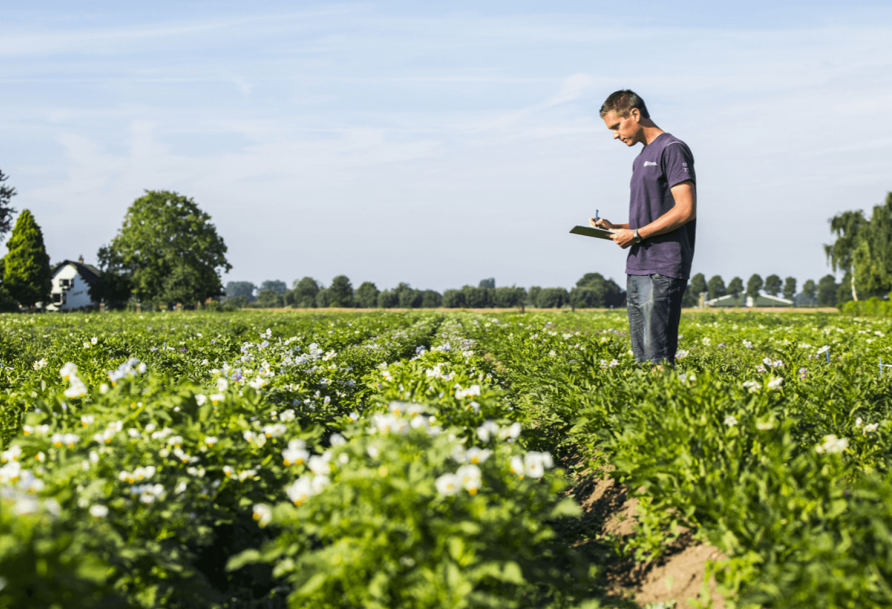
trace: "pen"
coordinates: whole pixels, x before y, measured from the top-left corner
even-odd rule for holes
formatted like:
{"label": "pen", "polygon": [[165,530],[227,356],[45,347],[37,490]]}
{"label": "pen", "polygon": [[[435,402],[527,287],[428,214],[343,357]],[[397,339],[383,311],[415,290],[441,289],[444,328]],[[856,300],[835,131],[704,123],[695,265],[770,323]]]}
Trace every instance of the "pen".
{"label": "pen", "polygon": [[596,223],[599,219],[599,210],[596,209],[595,220]]}

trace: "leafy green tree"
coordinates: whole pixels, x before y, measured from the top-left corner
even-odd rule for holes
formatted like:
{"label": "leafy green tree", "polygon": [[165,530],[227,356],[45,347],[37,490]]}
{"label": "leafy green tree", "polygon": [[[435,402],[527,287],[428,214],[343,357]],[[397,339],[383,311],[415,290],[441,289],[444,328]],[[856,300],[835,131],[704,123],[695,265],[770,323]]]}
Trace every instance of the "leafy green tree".
{"label": "leafy green tree", "polygon": [[496,287],[495,278],[487,278],[489,279],[484,279],[480,281],[478,287],[480,288],[495,289]]}
{"label": "leafy green tree", "polygon": [[401,308],[420,308],[423,299],[423,295],[421,291],[413,289],[408,283],[402,282],[394,289],[397,300],[397,305]]}
{"label": "leafy green tree", "polygon": [[286,302],[291,305],[302,308],[312,308],[316,306],[316,298],[322,287],[317,281],[309,277],[305,277],[299,280],[295,280],[293,284],[293,288],[286,296]]}
{"label": "leafy green tree", "polygon": [[354,297],[352,284],[348,278],[344,275],[339,275],[333,279],[332,284],[329,288],[331,297],[331,301],[329,306],[343,308],[353,306],[353,297]]}
{"label": "leafy green tree", "polygon": [[754,299],[758,297],[759,293],[763,286],[763,281],[760,275],[754,274],[747,283],[746,291],[746,295]]}
{"label": "leafy green tree", "polygon": [[222,294],[220,271],[232,269],[225,256],[227,247],[211,222],[211,217],[200,209],[193,199],[168,191],[146,191],[145,195],[134,201],[126,213],[122,227],[109,245],[100,249],[99,258],[109,267],[119,269],[130,278],[132,294],[140,300],[150,301],[160,308],[175,302],[197,302]]}
{"label": "leafy green tree", "polygon": [[323,288],[318,291],[315,300],[315,304],[316,308],[327,308],[331,306],[332,300],[332,296],[329,288]]}
{"label": "leafy green tree", "polygon": [[494,289],[492,293],[492,303],[494,307],[501,308],[514,308],[522,305],[527,297],[526,290],[521,287],[514,287],[502,286]]}
{"label": "leafy green tree", "polygon": [[817,287],[817,302],[818,306],[827,307],[835,306],[837,302],[837,293],[838,287],[834,275],[828,274],[819,280]]}
{"label": "leafy green tree", "polygon": [[44,244],[42,232],[30,211],[26,209],[22,211],[18,218],[7,243],[8,253],[4,260],[5,264],[3,284],[10,296],[23,306],[31,307],[40,302],[46,304],[50,299],[52,272]]}
{"label": "leafy green tree", "polygon": [[709,281],[707,286],[708,290],[708,298],[711,300],[724,296],[726,292],[726,289],[724,281],[720,275],[714,275]]}
{"label": "leafy green tree", "polygon": [[2,183],[8,180],[8,176],[0,170],[0,239],[10,231],[12,224],[12,218],[16,211],[10,204],[11,198],[17,194],[15,188]]}
{"label": "leafy green tree", "polygon": [[569,303],[569,292],[564,288],[544,288],[539,294],[537,300],[537,306],[541,308],[560,308]]}
{"label": "leafy green tree", "polygon": [[239,309],[248,307],[249,302],[246,296],[234,296],[226,299],[226,305]]}
{"label": "leafy green tree", "polygon": [[122,268],[120,258],[112,254],[106,247],[100,249],[98,265],[100,272],[98,280],[89,286],[88,290],[91,300],[103,303],[108,309],[121,309],[126,307],[128,302],[132,297],[132,283],[129,274]]}
{"label": "leafy green tree", "polygon": [[539,307],[538,302],[538,297],[542,290],[542,288],[538,286],[532,286],[528,291],[527,296],[527,300],[531,307]]}
{"label": "leafy green tree", "polygon": [[465,302],[467,307],[477,309],[484,308],[488,308],[492,306],[492,293],[495,289],[489,288],[466,286],[462,287],[465,297]]}
{"label": "leafy green tree", "polygon": [[572,290],[569,296],[569,301],[572,307],[589,308],[611,308],[623,306],[625,302],[625,294],[618,284],[611,279],[606,279],[599,273],[586,273],[576,284],[576,294],[574,298]]}
{"label": "leafy green tree", "polygon": [[803,284],[802,293],[803,294],[808,297],[815,298],[817,294],[817,287],[814,280],[809,279]]}
{"label": "leafy green tree", "polygon": [[784,298],[792,301],[796,293],[797,281],[794,277],[791,276],[786,278],[784,282],[783,293]]}
{"label": "leafy green tree", "polygon": [[258,291],[271,291],[276,294],[283,295],[287,292],[287,285],[284,281],[276,280],[265,280],[261,285]]}
{"label": "leafy green tree", "polygon": [[226,284],[225,291],[225,298],[227,301],[236,297],[244,297],[247,302],[252,302],[255,298],[254,293],[257,288],[252,282],[242,281],[231,281]]}
{"label": "leafy green tree", "polygon": [[836,236],[834,243],[824,246],[828,261],[834,271],[840,270],[844,272],[843,284],[849,287],[851,292],[851,299],[858,300],[863,296],[884,295],[892,288],[892,193],[888,193],[883,205],[874,206],[870,219],[865,217],[864,212],[860,210],[844,212],[830,219],[830,232]]}
{"label": "leafy green tree", "polygon": [[768,294],[775,296],[781,291],[783,285],[780,277],[776,274],[772,274],[765,278],[764,285],[764,291]]}
{"label": "leafy green tree", "polygon": [[443,294],[443,308],[465,308],[467,305],[465,299],[465,295],[462,290],[452,289],[446,289]]}
{"label": "leafy green tree", "polygon": [[260,308],[280,308],[285,306],[285,301],[284,294],[281,294],[271,289],[263,289],[258,292],[255,305]]}
{"label": "leafy green tree", "polygon": [[379,291],[374,283],[366,281],[359,286],[355,293],[355,301],[358,306],[362,308],[374,308],[378,306],[378,301]]}
{"label": "leafy green tree", "polygon": [[692,277],[683,297],[682,304],[683,307],[695,307],[700,305],[700,295],[704,293],[708,292],[707,282],[703,273],[698,273]]}
{"label": "leafy green tree", "polygon": [[399,301],[399,294],[394,290],[387,289],[380,292],[378,296],[378,307],[386,309],[398,307]]}
{"label": "leafy green tree", "polygon": [[734,277],[729,283],[726,289],[726,294],[731,295],[736,299],[737,298],[744,293],[744,287],[742,279],[739,277]]}
{"label": "leafy green tree", "polygon": [[[863,230],[867,222],[861,209],[856,211],[846,211],[830,219],[830,230],[837,238],[833,244],[824,245],[825,253],[833,271],[841,270],[849,274],[852,269],[856,250],[862,245]],[[854,299],[858,300],[856,286],[852,282],[851,287]]]}
{"label": "leafy green tree", "polygon": [[426,308],[437,308],[442,306],[443,298],[441,294],[433,290],[423,290],[421,307]]}

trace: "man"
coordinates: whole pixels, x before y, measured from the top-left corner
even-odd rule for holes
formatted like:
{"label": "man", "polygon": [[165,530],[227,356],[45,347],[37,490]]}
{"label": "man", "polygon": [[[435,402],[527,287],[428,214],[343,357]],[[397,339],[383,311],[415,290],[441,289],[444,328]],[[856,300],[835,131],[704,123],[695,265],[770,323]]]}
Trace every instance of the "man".
{"label": "man", "polygon": [[673,362],[677,348],[682,298],[689,278],[695,243],[696,193],[693,155],[685,143],[662,130],[651,120],[643,99],[631,90],[621,90],[610,95],[600,109],[600,115],[615,138],[630,147],[642,143],[643,149],[633,162],[629,222],[625,224],[615,224],[605,219],[590,219],[591,226],[613,230],[612,240],[623,249],[630,248],[627,260],[627,303],[632,349],[637,362]]}

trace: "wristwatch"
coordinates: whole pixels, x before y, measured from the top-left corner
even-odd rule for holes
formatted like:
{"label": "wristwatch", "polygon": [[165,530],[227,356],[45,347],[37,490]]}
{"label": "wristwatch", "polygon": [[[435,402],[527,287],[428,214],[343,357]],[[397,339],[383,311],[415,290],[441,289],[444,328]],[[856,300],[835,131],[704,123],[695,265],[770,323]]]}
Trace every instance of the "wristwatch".
{"label": "wristwatch", "polygon": [[642,242],[643,239],[639,233],[638,229],[635,229],[633,235],[633,239],[634,243],[638,244]]}

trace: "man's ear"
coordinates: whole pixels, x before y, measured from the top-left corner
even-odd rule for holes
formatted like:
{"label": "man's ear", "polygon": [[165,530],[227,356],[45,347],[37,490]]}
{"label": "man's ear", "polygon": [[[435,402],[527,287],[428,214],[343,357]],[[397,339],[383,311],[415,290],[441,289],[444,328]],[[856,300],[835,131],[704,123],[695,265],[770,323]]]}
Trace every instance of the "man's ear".
{"label": "man's ear", "polygon": [[629,117],[633,119],[636,123],[640,122],[641,118],[642,118],[639,109],[635,108],[631,108],[629,115]]}

